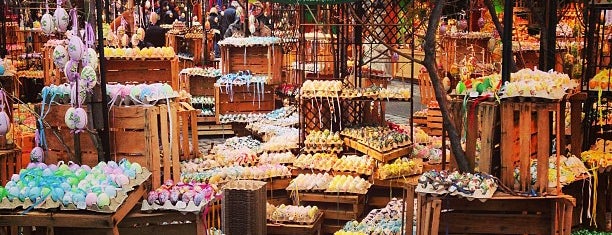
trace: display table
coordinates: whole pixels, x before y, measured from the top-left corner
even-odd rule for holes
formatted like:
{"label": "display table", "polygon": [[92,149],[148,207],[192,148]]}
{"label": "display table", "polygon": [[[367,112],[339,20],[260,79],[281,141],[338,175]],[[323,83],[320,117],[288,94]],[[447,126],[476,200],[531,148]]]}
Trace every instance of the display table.
{"label": "display table", "polygon": [[42,227],[46,227],[47,230],[46,235],[54,235],[55,227],[74,228],[83,228],[103,230],[104,234],[113,235],[119,235],[119,230],[118,225],[146,194],[146,188],[143,183],[129,193],[123,204],[118,208],[116,212],[107,214],[103,213],[98,213],[87,211],[51,211],[47,212],[39,211],[32,211],[26,214],[22,214],[22,211],[0,211],[0,226],[10,226],[11,234],[17,234],[17,227],[24,227],[24,230],[31,226]]}
{"label": "display table", "polygon": [[320,235],[322,226],[323,218],[323,213],[319,213],[314,223],[305,225],[299,224],[283,224],[267,223],[267,234],[280,235]]}
{"label": "display table", "polygon": [[571,234],[572,214],[576,201],[573,197],[565,195],[548,197],[528,197],[514,196],[498,192],[490,199],[484,202],[478,200],[468,201],[467,199],[449,196],[443,197],[419,194],[417,202],[417,234],[425,235],[442,233],[451,234],[556,234],[567,235]]}

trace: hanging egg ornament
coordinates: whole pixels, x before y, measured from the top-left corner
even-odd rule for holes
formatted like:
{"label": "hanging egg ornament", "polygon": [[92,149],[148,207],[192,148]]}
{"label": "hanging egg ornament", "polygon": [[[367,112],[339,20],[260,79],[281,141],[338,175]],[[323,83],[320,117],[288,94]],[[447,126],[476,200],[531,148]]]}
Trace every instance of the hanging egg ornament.
{"label": "hanging egg ornament", "polygon": [[53,16],[51,16],[47,11],[41,18],[41,28],[44,33],[48,35],[49,34],[53,33],[55,29],[55,25]]}
{"label": "hanging egg ornament", "polygon": [[87,48],[83,57],[83,62],[92,67],[94,70],[98,68],[99,64],[99,60],[97,52],[92,48]]}
{"label": "hanging egg ornament", "polygon": [[150,9],[151,7],[151,2],[147,0],[145,3],[145,9]]}
{"label": "hanging egg ornament", "polygon": [[445,35],[447,31],[447,25],[444,21],[444,23],[442,23],[439,29],[439,33],[442,35]]}
{"label": "hanging egg ornament", "polygon": [[54,16],[55,24],[56,27],[58,32],[66,32],[67,29],[69,24],[69,17],[68,13],[64,8],[60,7],[58,7],[55,11],[53,15]]}
{"label": "hanging egg ornament", "polygon": [[468,27],[468,23],[466,19],[461,19],[458,24],[459,29],[462,30],[466,30]]}
{"label": "hanging egg ornament", "polygon": [[71,107],[66,111],[65,116],[65,123],[69,129],[76,129],[76,124],[74,120],[75,116],[76,116],[75,113],[76,109],[74,107]]}
{"label": "hanging egg ornament", "polygon": [[63,45],[58,45],[54,48],[53,55],[53,60],[55,65],[60,68],[64,68],[69,59],[68,51],[66,49]]}
{"label": "hanging egg ornament", "polygon": [[76,129],[77,129],[81,130],[85,128],[87,124],[87,113],[84,109],[79,107],[75,109],[75,116],[76,114],[75,125]]}
{"label": "hanging egg ornament", "polygon": [[134,34],[133,36],[132,34],[131,41],[132,46],[137,46],[140,42],[140,40],[137,34]]}
{"label": "hanging egg ornament", "polygon": [[11,125],[11,121],[7,113],[6,113],[3,108],[0,112],[0,135],[5,135],[10,129]]}
{"label": "hanging egg ornament", "polygon": [[121,45],[124,46],[124,47],[129,45],[130,39],[128,35],[127,34],[123,34],[123,36],[121,38]]}
{"label": "hanging egg ornament", "polygon": [[73,36],[69,38],[68,49],[68,53],[70,57],[70,59],[77,61],[81,60],[84,50],[85,47],[81,39],[82,38],[80,38],[76,36]]}
{"label": "hanging egg ornament", "polygon": [[485,21],[483,17],[480,17],[478,20],[478,24],[479,28],[483,28],[485,25]]}
{"label": "hanging egg ornament", "polygon": [[138,39],[141,41],[143,41],[145,37],[145,30],[143,28],[139,27],[136,32],[137,36],[138,34]]}
{"label": "hanging egg ornament", "polygon": [[44,151],[41,147],[37,146],[32,149],[30,153],[30,161],[35,163],[39,162],[43,162],[44,160]]}
{"label": "hanging egg ornament", "polygon": [[71,60],[67,62],[64,67],[64,73],[69,81],[71,82],[75,82],[78,76],[78,63],[72,60]]}
{"label": "hanging egg ornament", "polygon": [[93,89],[97,83],[97,76],[95,71],[92,66],[86,65],[88,66],[83,67],[82,71],[81,71],[79,84],[83,83],[89,89]]}
{"label": "hanging egg ornament", "polygon": [[[77,100],[78,101],[78,105],[83,104],[84,101],[87,97],[87,84],[79,83],[78,87],[75,85],[71,85],[70,98],[73,104],[77,104]],[[78,98],[77,95],[77,89],[78,91]]]}

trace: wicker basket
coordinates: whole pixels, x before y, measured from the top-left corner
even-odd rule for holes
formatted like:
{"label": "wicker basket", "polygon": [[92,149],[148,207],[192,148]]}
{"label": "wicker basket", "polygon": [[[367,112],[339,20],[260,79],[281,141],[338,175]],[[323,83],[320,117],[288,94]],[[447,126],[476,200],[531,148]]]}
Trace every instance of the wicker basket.
{"label": "wicker basket", "polygon": [[222,203],[222,215],[223,231],[228,235],[263,235],[267,234],[266,227],[266,202],[267,198],[265,182],[260,181],[238,180],[230,182],[224,186],[223,192],[224,196]]}

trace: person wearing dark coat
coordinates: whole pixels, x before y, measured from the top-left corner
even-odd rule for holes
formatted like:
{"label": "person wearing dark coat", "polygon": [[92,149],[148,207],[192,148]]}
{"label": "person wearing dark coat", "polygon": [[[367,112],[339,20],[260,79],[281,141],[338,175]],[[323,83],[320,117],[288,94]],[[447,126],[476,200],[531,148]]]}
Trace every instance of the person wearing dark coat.
{"label": "person wearing dark coat", "polygon": [[161,47],[165,46],[165,30],[163,29],[158,25],[157,24],[159,17],[156,13],[151,13],[150,19],[151,25],[147,28],[145,32],[144,45],[147,47]]}
{"label": "person wearing dark coat", "polygon": [[217,9],[214,5],[210,10],[208,18],[208,22],[210,26],[210,30],[214,33],[213,43],[214,47],[214,53],[216,58],[220,58],[220,49],[218,43],[221,39],[222,35],[221,34],[221,27],[219,23],[220,19],[219,20],[218,11]]}
{"label": "person wearing dark coat", "polygon": [[222,12],[221,17],[222,15],[221,19],[220,28],[221,26],[222,37],[225,38],[224,34],[228,29],[230,25],[236,21],[236,7],[239,6],[238,2],[236,1],[232,1],[230,5]]}

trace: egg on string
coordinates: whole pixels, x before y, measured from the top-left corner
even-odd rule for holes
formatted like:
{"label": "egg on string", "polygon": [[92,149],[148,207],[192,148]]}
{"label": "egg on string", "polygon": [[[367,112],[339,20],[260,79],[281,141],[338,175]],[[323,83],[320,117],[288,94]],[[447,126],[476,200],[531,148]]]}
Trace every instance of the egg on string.
{"label": "egg on string", "polygon": [[138,34],[138,39],[141,41],[143,41],[145,37],[145,30],[143,28],[139,27],[136,32],[137,36]]}
{"label": "egg on string", "polygon": [[85,128],[87,124],[87,112],[82,108],[80,107],[75,109],[75,114],[77,118],[75,122],[75,128],[81,130]]}
{"label": "egg on string", "polygon": [[65,116],[65,123],[69,129],[76,129],[76,124],[74,120],[75,114],[75,110],[77,110],[73,107],[71,107],[66,111]]}
{"label": "egg on string", "polygon": [[[71,85],[70,98],[73,104],[75,104],[78,106],[80,106],[84,101],[87,97],[87,84],[79,83],[78,88],[78,98],[77,95],[77,86],[75,85]],[[79,98],[78,99],[78,100],[75,99]],[[78,102],[78,103],[76,102],[77,100]]]}
{"label": "egg on string", "polygon": [[148,0],[145,2],[145,7],[144,5],[145,9],[150,9],[151,7],[151,2]]}
{"label": "egg on string", "polygon": [[44,33],[48,35],[49,34],[53,33],[55,29],[55,24],[53,16],[47,12],[41,18],[41,28]]}
{"label": "egg on string", "polygon": [[124,47],[129,45],[130,39],[128,35],[127,34],[123,34],[121,38],[121,45],[124,46]]}
{"label": "egg on string", "polygon": [[137,34],[134,34],[133,36],[132,34],[131,41],[132,46],[137,46],[140,42],[140,40]]}
{"label": "egg on string", "polygon": [[439,31],[439,33],[443,35],[446,34],[447,30],[447,25],[444,21],[440,26]]}
{"label": "egg on string", "polygon": [[64,46],[62,45],[58,45],[54,48],[53,55],[53,60],[55,65],[60,68],[63,68],[68,61],[69,57],[68,52]]}
{"label": "egg on string", "polygon": [[99,60],[97,52],[92,48],[86,48],[88,49],[84,52],[83,61],[83,65],[86,65],[84,64],[91,66],[94,70],[98,68],[99,64]]}
{"label": "egg on string", "polygon": [[69,81],[71,82],[75,82],[78,76],[78,63],[72,60],[70,60],[65,64],[64,69],[64,73]]}
{"label": "egg on string", "polygon": [[0,135],[5,135],[10,129],[11,125],[11,121],[7,113],[6,113],[3,108],[0,112]]}
{"label": "egg on string", "polygon": [[461,19],[458,24],[459,29],[462,30],[466,30],[468,26],[468,23],[466,19]]}
{"label": "egg on string", "polygon": [[478,20],[478,24],[479,28],[483,28],[485,26],[485,22],[484,18],[480,17]]}
{"label": "egg on string", "polygon": [[86,65],[88,66],[83,67],[83,68],[80,75],[79,84],[85,84],[88,89],[93,89],[97,83],[97,76],[95,71],[92,66]]}
{"label": "egg on string", "polygon": [[30,161],[35,163],[38,162],[43,162],[44,160],[44,151],[41,147],[37,146],[32,149],[30,153]]}
{"label": "egg on string", "polygon": [[85,46],[80,38],[76,36],[72,36],[69,38],[68,49],[68,53],[71,59],[76,61],[81,60]]}
{"label": "egg on string", "polygon": [[69,25],[69,16],[67,11],[63,8],[59,6],[58,7],[54,13],[55,26],[57,27],[57,31],[60,32],[66,32],[67,29]]}

